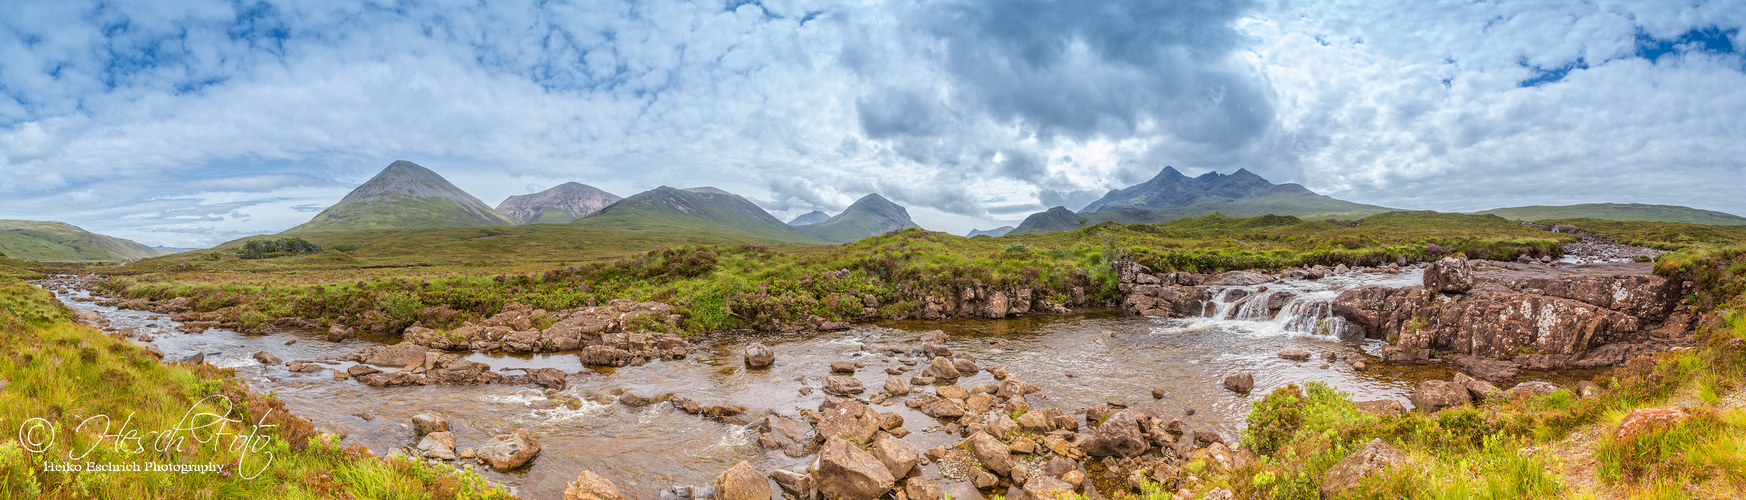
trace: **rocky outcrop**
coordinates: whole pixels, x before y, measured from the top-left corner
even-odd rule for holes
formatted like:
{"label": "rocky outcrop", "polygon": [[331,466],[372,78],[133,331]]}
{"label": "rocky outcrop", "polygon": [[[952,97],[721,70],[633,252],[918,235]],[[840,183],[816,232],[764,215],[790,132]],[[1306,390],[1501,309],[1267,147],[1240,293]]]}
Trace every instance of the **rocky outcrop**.
{"label": "rocky outcrop", "polygon": [[678,316],[671,305],[657,302],[637,302],[620,299],[604,305],[553,312],[518,304],[507,304],[503,311],[479,323],[468,322],[452,330],[434,330],[416,324],[402,334],[408,342],[437,349],[451,350],[498,351],[521,353],[581,350],[584,364],[621,367],[642,364],[654,359],[680,359],[692,353],[691,345],[678,335],[647,330],[652,326],[667,331],[677,331]]}
{"label": "rocky outcrop", "polygon": [[1406,459],[1406,455],[1397,448],[1384,442],[1380,437],[1373,440],[1337,463],[1324,474],[1322,484],[1317,488],[1324,498],[1334,498],[1356,486],[1366,477],[1389,468]]}
{"label": "rocky outcrop", "polygon": [[1623,441],[1648,433],[1653,430],[1672,427],[1687,418],[1688,414],[1684,409],[1676,406],[1639,408],[1632,411],[1623,418],[1614,433],[1614,440]]}
{"label": "rocky outcrop", "polygon": [[1430,265],[1426,270],[1423,276],[1425,288],[1439,293],[1465,293],[1473,288],[1473,275],[1470,267],[1465,259],[1457,257],[1447,257]]}

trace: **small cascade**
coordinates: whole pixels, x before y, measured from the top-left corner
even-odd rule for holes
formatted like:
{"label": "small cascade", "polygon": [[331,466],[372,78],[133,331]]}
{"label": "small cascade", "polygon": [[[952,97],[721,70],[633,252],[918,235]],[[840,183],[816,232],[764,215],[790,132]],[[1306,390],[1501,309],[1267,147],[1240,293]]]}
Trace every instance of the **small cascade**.
{"label": "small cascade", "polygon": [[1250,295],[1233,305],[1234,309],[1226,315],[1226,319],[1245,321],[1268,321],[1272,319],[1274,310],[1269,305],[1277,292],[1268,291]]}

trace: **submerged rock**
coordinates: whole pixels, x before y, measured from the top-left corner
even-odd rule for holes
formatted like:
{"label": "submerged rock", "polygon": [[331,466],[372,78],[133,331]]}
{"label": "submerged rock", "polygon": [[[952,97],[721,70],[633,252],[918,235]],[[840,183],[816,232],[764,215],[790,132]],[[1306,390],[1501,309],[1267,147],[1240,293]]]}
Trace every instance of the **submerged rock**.
{"label": "submerged rock", "polygon": [[1253,374],[1247,372],[1229,376],[1223,380],[1223,387],[1233,392],[1248,394],[1253,389],[1254,385]]}

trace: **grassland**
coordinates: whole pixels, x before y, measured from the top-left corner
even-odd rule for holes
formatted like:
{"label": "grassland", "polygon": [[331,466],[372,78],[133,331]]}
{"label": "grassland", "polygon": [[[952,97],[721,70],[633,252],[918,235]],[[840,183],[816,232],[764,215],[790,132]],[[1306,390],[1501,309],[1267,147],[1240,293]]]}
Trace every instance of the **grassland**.
{"label": "grassland", "polygon": [[1542,232],[1491,216],[1402,212],[1368,217],[1353,227],[1274,216],[1236,219],[1215,215],[1155,225],[1100,224],[1073,231],[973,239],[912,228],[837,246],[777,244],[733,234],[696,232],[686,226],[647,225],[636,230],[569,225],[309,233],[302,236],[319,245],[358,244],[355,251],[247,261],[228,254],[243,243],[233,242],[215,249],[144,261],[106,271],[115,277],[100,284],[109,294],[150,299],[189,297],[200,311],[218,311],[245,326],[280,317],[302,317],[393,333],[417,321],[433,327],[496,313],[507,302],[557,310],[616,299],[664,301],[677,305],[684,331],[699,332],[738,328],[780,329],[815,317],[838,322],[861,314],[861,296],[876,297],[881,317],[919,316],[929,295],[943,296],[971,287],[1028,288],[1037,297],[1067,304],[1077,287],[1092,305],[1119,300],[1110,263],[1132,259],[1157,269],[1204,272],[1313,265],[1371,265],[1432,260],[1455,252],[1500,259],[1556,253],[1560,243],[1574,236]]}
{"label": "grassland", "polygon": [[1671,205],[1597,203],[1562,206],[1530,206],[1501,208],[1483,211],[1477,213],[1497,215],[1508,219],[1534,221],[1554,219],[1570,219],[1581,218],[1617,221],[1673,222],[1710,225],[1746,225],[1746,217],[1721,212]]}
{"label": "grassland", "polygon": [[119,261],[159,256],[159,251],[133,241],[92,233],[62,222],[13,220],[0,220],[0,253],[20,260],[51,261]]}
{"label": "grassland", "polygon": [[[505,499],[510,495],[473,474],[403,458],[378,458],[357,447],[340,447],[316,435],[308,422],[285,412],[283,403],[268,395],[255,394],[225,371],[210,367],[161,363],[142,349],[71,321],[68,310],[47,292],[12,279],[0,278],[0,350],[8,354],[0,357],[0,427],[8,431],[0,439],[0,497],[28,499],[149,498],[278,498],[289,499],[370,498]],[[92,471],[87,464],[138,464],[142,470],[147,462],[180,466],[217,466],[207,473]],[[74,463],[84,470],[56,470],[49,463]]]}

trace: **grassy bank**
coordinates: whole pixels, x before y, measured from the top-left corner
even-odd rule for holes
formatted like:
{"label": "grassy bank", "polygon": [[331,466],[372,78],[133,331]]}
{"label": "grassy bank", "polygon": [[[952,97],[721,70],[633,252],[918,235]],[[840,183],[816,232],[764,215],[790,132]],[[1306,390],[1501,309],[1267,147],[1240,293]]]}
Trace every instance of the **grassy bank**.
{"label": "grassy bank", "polygon": [[[966,288],[1029,289],[1037,297],[1068,305],[1077,287],[1090,305],[1118,300],[1110,263],[1131,259],[1161,270],[1208,272],[1317,265],[1371,265],[1432,260],[1454,252],[1500,259],[1555,254],[1567,236],[1538,231],[1492,216],[1397,211],[1343,224],[1275,216],[1234,219],[1217,214],[1153,225],[1100,224],[1068,232],[973,238],[909,229],[838,246],[695,243],[659,229],[642,232],[642,240],[622,241],[619,233],[568,232],[563,244],[511,246],[533,235],[543,242],[551,229],[476,238],[459,236],[520,230],[512,227],[429,230],[422,237],[403,231],[303,235],[313,243],[330,247],[341,241],[366,242],[354,251],[244,260],[233,251],[247,242],[235,242],[213,251],[150,260],[113,269],[114,278],[101,284],[107,294],[155,300],[188,296],[198,311],[217,311],[248,328],[278,317],[305,317],[377,331],[397,332],[416,321],[435,328],[497,313],[508,302],[556,310],[619,299],[666,301],[678,306],[683,330],[697,332],[739,328],[777,329],[815,317],[839,322],[861,315],[864,295],[878,299],[880,317],[918,316],[929,296],[950,296]],[[519,252],[496,256],[503,265],[473,266],[469,258],[513,246]]]}
{"label": "grassy bank", "polygon": [[[492,489],[478,476],[403,458],[377,458],[356,447],[340,447],[318,438],[308,422],[286,412],[283,403],[268,395],[253,394],[227,371],[210,367],[163,364],[132,344],[70,321],[68,309],[47,292],[13,279],[0,278],[0,359],[0,461],[0,496],[11,498],[324,498],[510,498],[503,490]],[[142,471],[59,470],[55,464],[73,464],[84,470],[96,463],[138,468]],[[172,471],[148,472],[149,464],[168,465]]]}
{"label": "grassy bank", "polygon": [[[1430,416],[1415,412],[1395,417],[1381,417],[1360,411],[1346,395],[1316,382],[1277,389],[1256,404],[1242,443],[1259,454],[1257,462],[1234,471],[1214,471],[1200,488],[1225,487],[1241,498],[1318,498],[1323,476],[1337,462],[1377,437],[1403,450],[1408,458],[1340,496],[1348,498],[1735,498],[1746,496],[1746,395],[1740,392],[1746,381],[1746,254],[1721,250],[1683,265],[1709,307],[1700,328],[1701,343],[1695,347],[1637,359],[1595,380],[1605,390],[1596,397],[1579,398],[1568,391],[1518,399],[1493,399],[1477,406],[1447,409]],[[1681,406],[1691,416],[1677,423],[1621,440],[1614,435],[1622,419],[1635,408]]]}

